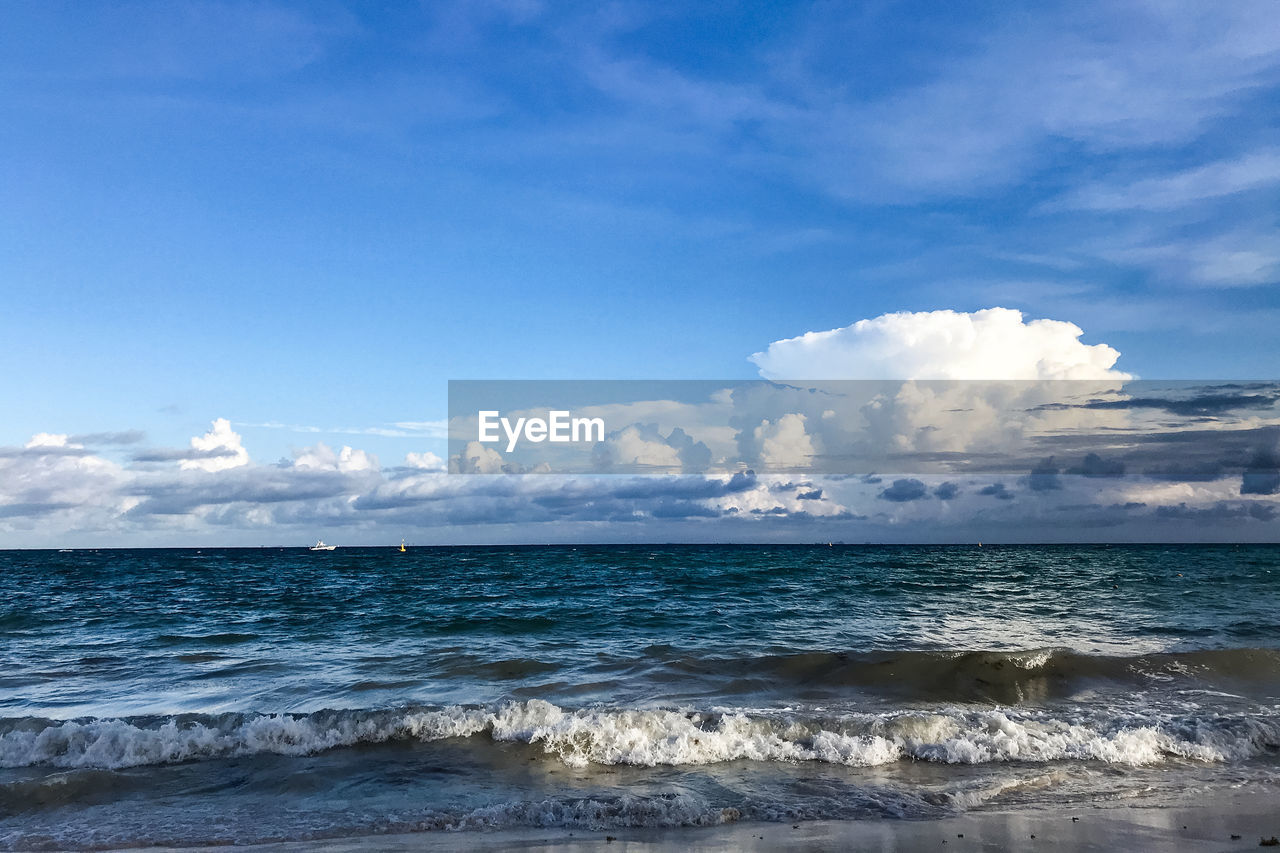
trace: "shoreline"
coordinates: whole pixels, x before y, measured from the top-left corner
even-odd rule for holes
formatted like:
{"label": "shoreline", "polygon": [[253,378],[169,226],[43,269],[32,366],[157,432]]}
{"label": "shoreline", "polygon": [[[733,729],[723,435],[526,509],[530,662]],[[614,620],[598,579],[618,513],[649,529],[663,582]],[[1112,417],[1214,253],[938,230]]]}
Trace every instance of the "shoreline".
{"label": "shoreline", "polygon": [[[295,853],[306,850],[325,850],[334,853],[365,853],[369,851],[512,851],[574,853],[591,850],[685,853],[743,850],[774,851],[873,851],[891,853],[933,849],[951,851],[1049,850],[1054,851],[1182,851],[1200,853],[1257,849],[1261,839],[1280,835],[1280,788],[1267,792],[1214,793],[1206,800],[1189,794],[1186,801],[1161,807],[1117,805],[977,811],[935,820],[883,819],[789,823],[731,823],[713,827],[584,829],[528,829],[492,831],[437,831],[281,842],[240,846],[217,845],[216,849],[269,853]],[[151,853],[207,850],[211,847],[144,848]],[[142,853],[143,848],[133,848],[125,853]]]}

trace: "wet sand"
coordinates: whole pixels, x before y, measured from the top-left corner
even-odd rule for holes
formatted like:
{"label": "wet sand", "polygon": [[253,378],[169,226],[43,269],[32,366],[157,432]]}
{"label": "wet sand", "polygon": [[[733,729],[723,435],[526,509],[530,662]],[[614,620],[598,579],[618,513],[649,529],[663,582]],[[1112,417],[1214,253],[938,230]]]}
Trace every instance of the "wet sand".
{"label": "wet sand", "polygon": [[435,832],[271,844],[237,848],[258,853],[298,853],[307,849],[359,853],[367,851],[545,851],[549,853],[668,851],[683,853],[744,850],[775,851],[871,851],[893,853],[925,850],[978,851],[1238,851],[1271,848],[1259,846],[1260,839],[1280,835],[1280,789],[1199,800],[1189,796],[1187,804],[1160,808],[1111,804],[1102,807],[1016,811],[982,811],[940,820],[821,821],[795,824],[733,823],[715,827],[667,829],[617,829],[601,831],[539,829],[490,832]]}

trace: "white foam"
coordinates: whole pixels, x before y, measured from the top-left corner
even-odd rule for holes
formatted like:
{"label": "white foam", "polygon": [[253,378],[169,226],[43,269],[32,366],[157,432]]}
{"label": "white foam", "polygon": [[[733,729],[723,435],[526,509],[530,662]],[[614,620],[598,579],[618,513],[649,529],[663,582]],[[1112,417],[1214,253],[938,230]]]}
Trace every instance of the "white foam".
{"label": "white foam", "polygon": [[304,716],[278,715],[240,716],[148,725],[117,719],[60,722],[24,721],[0,735],[0,767],[34,766],[115,768],[257,754],[301,755],[356,744],[408,739],[426,741],[486,734],[494,741],[534,744],[569,765],[697,765],[739,760],[791,762],[815,761],[853,766],[875,766],[906,759],[962,764],[997,762],[1093,761],[1142,766],[1176,758],[1213,762],[1245,759],[1280,744],[1280,716],[1205,714],[1177,719],[1160,715],[1063,719],[1042,712],[953,710],[816,717],[795,713],[729,712],[705,714],[671,710],[585,709],[571,712],[539,699],[486,709],[458,707],[429,710],[321,712]]}
{"label": "white foam", "polygon": [[712,808],[700,798],[686,793],[662,797],[642,797],[629,795],[607,799],[593,799],[521,801],[485,806],[460,816],[442,818],[424,827],[457,830],[493,829],[514,826],[604,828],[615,827],[665,827],[711,825],[736,821],[741,816],[736,808]]}
{"label": "white foam", "polygon": [[60,722],[35,730],[20,728],[0,735],[0,767],[43,765],[68,768],[91,767],[114,768],[256,754],[303,755],[343,746],[405,738],[429,740],[472,735],[487,728],[489,715],[477,709],[453,708],[436,711],[324,713],[298,717],[289,715],[262,715],[219,722],[180,723],[172,719],[152,728],[117,719]]}

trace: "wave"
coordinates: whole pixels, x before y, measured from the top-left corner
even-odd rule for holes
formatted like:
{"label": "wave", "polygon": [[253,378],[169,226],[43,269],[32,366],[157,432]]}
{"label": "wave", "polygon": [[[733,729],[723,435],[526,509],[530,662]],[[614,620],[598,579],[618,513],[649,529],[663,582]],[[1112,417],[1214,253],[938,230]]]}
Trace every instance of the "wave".
{"label": "wave", "polygon": [[258,634],[248,633],[223,632],[205,635],[187,635],[161,634],[155,638],[155,643],[162,646],[193,645],[224,646],[250,642],[260,638]]}
{"label": "wave", "polygon": [[[586,681],[603,690],[616,690],[629,695],[665,695],[689,702],[709,702],[718,699],[767,698],[787,702],[859,697],[884,697],[897,702],[1031,704],[1069,698],[1080,692],[1100,688],[1111,692],[1205,690],[1262,698],[1280,695],[1280,649],[1242,648],[1124,656],[1091,655],[1057,647],[1015,651],[823,651],[735,657],[692,654],[667,645],[656,645],[628,655],[594,657],[585,668],[580,660],[487,657],[473,649],[450,650],[430,659],[417,675],[453,683],[517,683],[520,698],[566,699],[548,686],[569,686]],[[346,687],[352,690],[367,689],[366,680]]]}
{"label": "wave", "polygon": [[910,699],[953,702],[989,701],[1007,705],[1066,697],[1079,690],[1106,682],[1125,688],[1174,687],[1239,691],[1246,695],[1275,695],[1280,689],[1280,650],[1243,648],[1127,656],[1090,655],[1066,649],[1045,648],[1020,651],[817,652],[736,658],[671,657],[659,665],[679,677],[708,677],[731,685],[727,692],[748,693],[760,691],[803,697],[861,692],[890,695]]}
{"label": "wave", "polygon": [[486,738],[492,742],[530,744],[570,766],[607,765],[695,765],[744,760],[767,762],[818,762],[869,767],[907,760],[952,763],[1088,761],[1130,765],[1152,764],[1174,759],[1213,762],[1244,760],[1280,748],[1280,715],[1263,713],[1173,715],[1082,711],[1072,716],[1041,711],[944,709],[825,715],[808,712],[591,708],[570,710],[536,699],[493,706],[326,711],[302,715],[278,714],[63,720],[28,718],[0,720],[0,767],[117,768],[258,755],[305,755],[338,748],[395,741],[422,742],[456,738]]}

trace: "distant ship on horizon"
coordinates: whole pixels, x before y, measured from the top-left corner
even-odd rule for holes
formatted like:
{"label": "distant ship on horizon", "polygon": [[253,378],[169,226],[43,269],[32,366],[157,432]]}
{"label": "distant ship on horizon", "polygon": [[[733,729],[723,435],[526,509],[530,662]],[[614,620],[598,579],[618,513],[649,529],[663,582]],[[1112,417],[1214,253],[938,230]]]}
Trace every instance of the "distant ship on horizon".
{"label": "distant ship on horizon", "polygon": [[323,542],[323,540],[317,540],[316,544],[308,549],[311,551],[332,551],[336,549],[337,545],[328,545]]}

